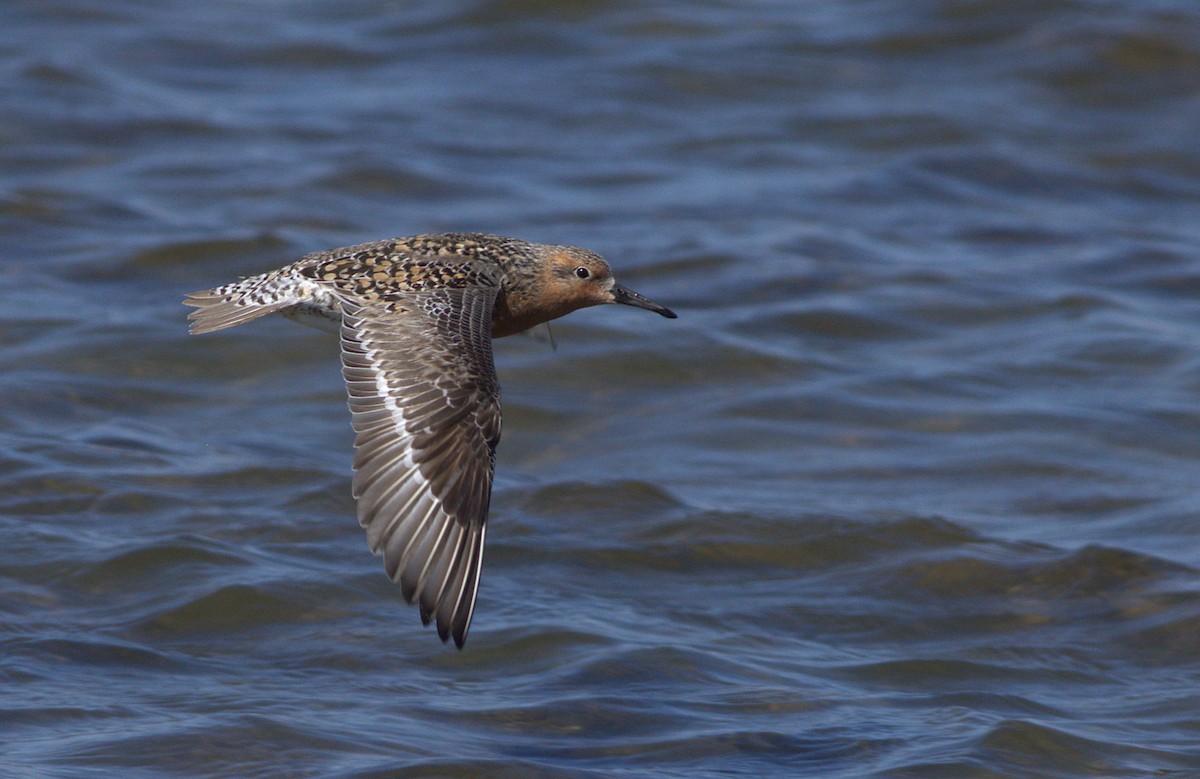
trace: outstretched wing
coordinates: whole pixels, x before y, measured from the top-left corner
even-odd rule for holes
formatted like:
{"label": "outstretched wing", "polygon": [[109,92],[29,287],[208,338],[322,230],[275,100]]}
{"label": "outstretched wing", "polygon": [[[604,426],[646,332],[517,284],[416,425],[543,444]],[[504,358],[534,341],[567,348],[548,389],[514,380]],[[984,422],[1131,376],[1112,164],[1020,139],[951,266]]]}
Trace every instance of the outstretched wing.
{"label": "outstretched wing", "polygon": [[355,434],[353,495],[358,499],[358,516],[373,552],[382,555],[388,575],[400,583],[405,600],[418,603],[424,624],[436,617],[438,633],[444,642],[450,637],[462,648],[473,613],[479,579],[494,464],[494,453],[501,431],[499,392],[491,349],[491,319],[499,286],[469,286],[412,291],[385,302],[343,301],[341,352]]}

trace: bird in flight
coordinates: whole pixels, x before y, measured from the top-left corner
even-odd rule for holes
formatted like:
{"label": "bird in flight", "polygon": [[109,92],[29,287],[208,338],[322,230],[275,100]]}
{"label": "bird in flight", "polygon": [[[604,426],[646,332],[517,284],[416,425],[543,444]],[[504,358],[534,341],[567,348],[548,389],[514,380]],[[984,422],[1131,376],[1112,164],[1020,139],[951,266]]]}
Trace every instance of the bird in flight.
{"label": "bird in flight", "polygon": [[273,312],[338,335],[355,437],[353,493],[371,551],[382,556],[386,570],[409,603],[417,603],[424,625],[435,620],[440,638],[462,648],[471,622],[479,583],[496,448],[501,434],[500,392],[492,356],[492,339],[519,333],[586,306],[613,303],[635,306],[675,319],[676,313],[615,282],[609,264],[598,254],[578,247],[536,244],[495,235],[454,233],[396,238],[310,254],[283,268],[187,296],[191,334],[221,330]]}

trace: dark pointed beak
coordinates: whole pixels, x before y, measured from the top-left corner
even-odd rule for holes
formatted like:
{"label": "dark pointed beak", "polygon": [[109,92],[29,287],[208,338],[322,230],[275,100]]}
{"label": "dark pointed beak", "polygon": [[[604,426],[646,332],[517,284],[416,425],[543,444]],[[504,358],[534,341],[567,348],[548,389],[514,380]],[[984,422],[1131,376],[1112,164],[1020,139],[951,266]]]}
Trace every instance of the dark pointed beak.
{"label": "dark pointed beak", "polygon": [[673,319],[678,317],[675,313],[666,307],[656,303],[641,295],[618,284],[614,284],[611,290],[614,303],[628,305],[648,310]]}

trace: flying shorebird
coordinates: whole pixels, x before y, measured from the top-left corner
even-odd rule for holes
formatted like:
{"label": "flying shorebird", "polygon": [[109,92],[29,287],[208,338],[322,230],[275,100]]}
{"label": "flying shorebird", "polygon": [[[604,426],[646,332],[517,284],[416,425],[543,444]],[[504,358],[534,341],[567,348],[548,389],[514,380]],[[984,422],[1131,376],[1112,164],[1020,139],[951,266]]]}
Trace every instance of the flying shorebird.
{"label": "flying shorebird", "polygon": [[424,625],[436,617],[438,636],[462,649],[473,614],[481,567],[496,448],[501,432],[499,389],[492,353],[491,339],[515,334],[587,306],[619,302],[675,318],[676,313],[616,283],[605,259],[579,247],[543,245],[486,234],[437,234],[385,240],[310,254],[287,267],[187,296],[191,334],[214,332],[274,312],[340,336],[342,364],[356,436],[352,490],[371,551],[383,557],[386,570],[409,603],[417,602]]}

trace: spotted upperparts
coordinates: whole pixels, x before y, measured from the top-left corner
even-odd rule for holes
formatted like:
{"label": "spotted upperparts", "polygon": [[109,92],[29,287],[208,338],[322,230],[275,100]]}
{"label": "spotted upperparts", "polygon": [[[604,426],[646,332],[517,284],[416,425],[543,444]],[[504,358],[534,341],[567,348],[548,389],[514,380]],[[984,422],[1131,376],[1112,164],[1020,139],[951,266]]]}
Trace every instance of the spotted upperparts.
{"label": "spotted upperparts", "polygon": [[635,306],[675,319],[676,313],[615,282],[609,264],[596,253],[578,247],[535,244],[494,235],[463,233],[397,238],[311,254],[283,268],[185,297],[192,333],[214,332],[274,312],[339,335],[355,438],[353,493],[372,553],[382,555],[389,578],[399,583],[406,601],[418,604],[424,624],[436,620],[439,637],[463,647],[473,614],[481,567],[496,448],[501,434],[500,396],[490,340],[518,333],[584,307],[612,303]]}

